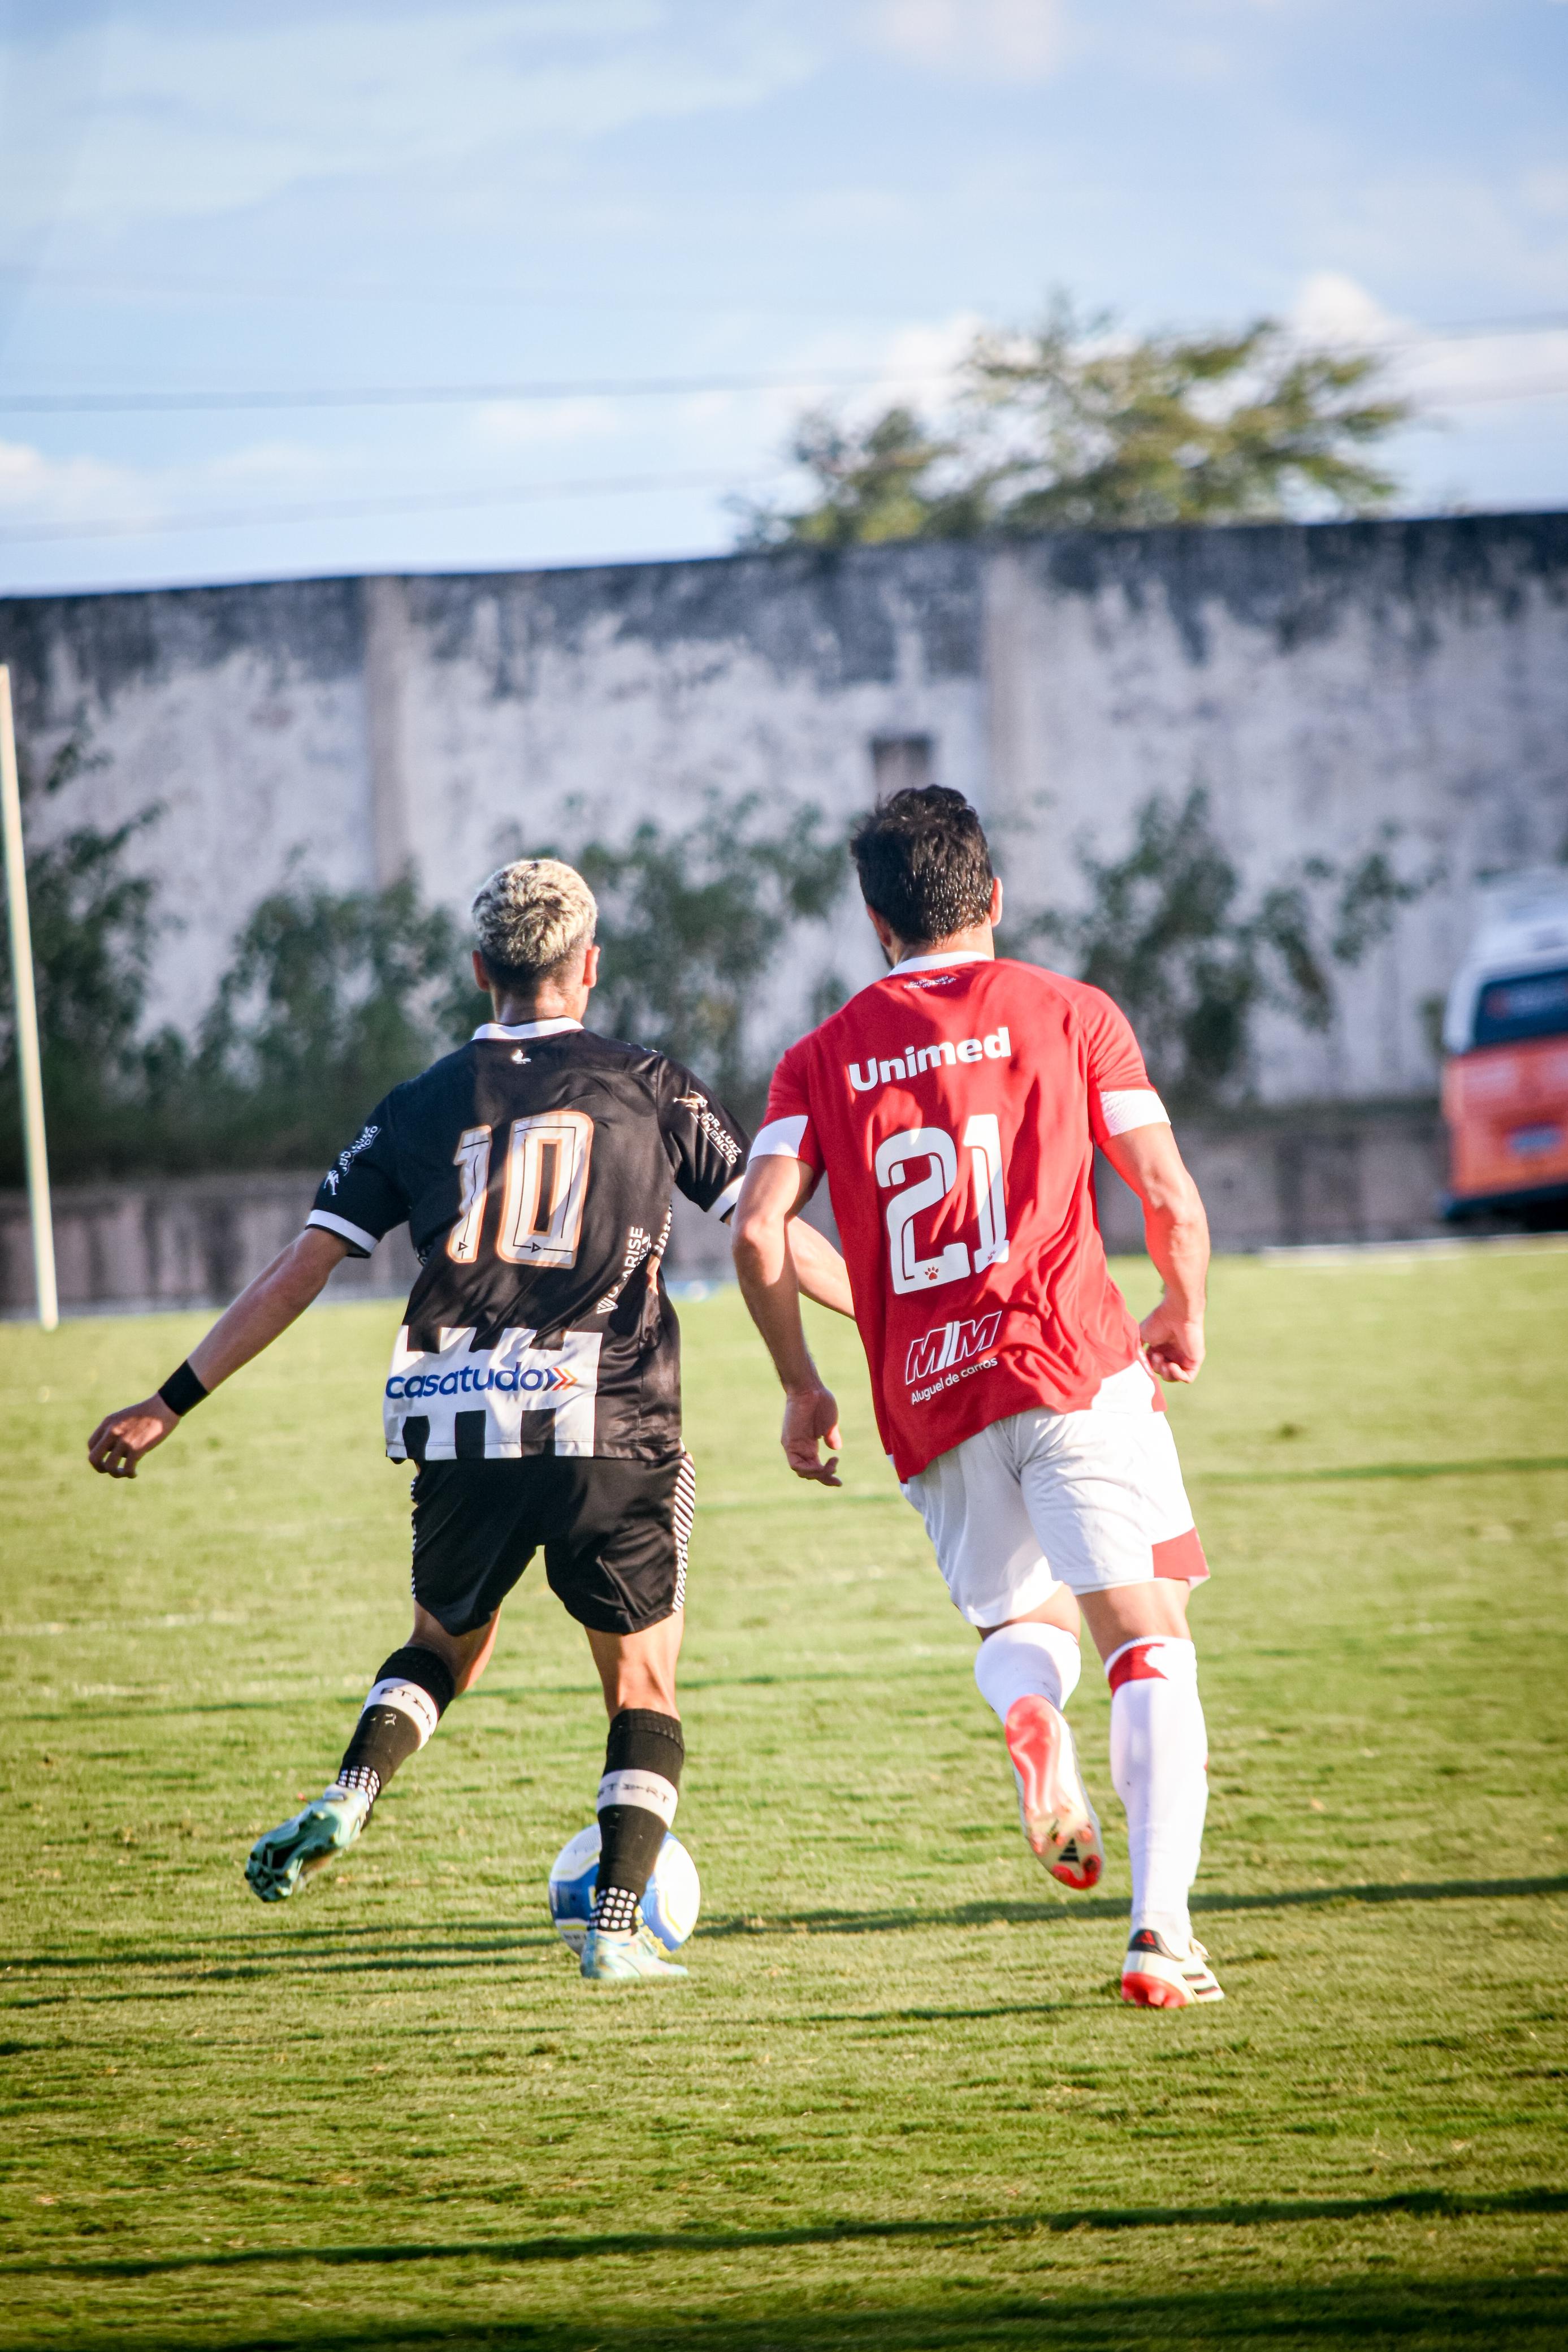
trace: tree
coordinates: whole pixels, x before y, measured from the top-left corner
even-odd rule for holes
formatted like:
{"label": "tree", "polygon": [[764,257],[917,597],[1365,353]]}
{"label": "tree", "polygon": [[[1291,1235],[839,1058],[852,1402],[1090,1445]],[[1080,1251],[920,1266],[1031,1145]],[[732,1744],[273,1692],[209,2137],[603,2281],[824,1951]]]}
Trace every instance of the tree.
{"label": "tree", "polygon": [[[81,824],[27,852],[26,877],[51,1162],[87,1176],[113,1174],[137,1155],[150,1065],[165,1042],[141,1038],[152,959],[158,931],[155,880],[127,869],[127,853],[135,837],[158,822],[162,809],[152,804],[114,829]],[[17,1183],[24,1170],[11,963],[7,950],[0,971],[0,1181]],[[24,812],[34,817],[72,782],[105,763],[89,751],[86,732],[78,727],[39,774],[19,746],[19,782]]]}
{"label": "tree", "polygon": [[212,1164],[308,1168],[325,1163],[389,1088],[417,1073],[471,1026],[471,988],[460,928],[446,909],[423,906],[415,882],[409,877],[378,891],[336,893],[316,887],[275,892],[257,904],[241,933],[179,1087],[166,1082],[162,1091],[172,1126],[179,1123],[174,1095],[186,1096],[189,1159]]}
{"label": "tree", "polygon": [[1109,993],[1132,1020],[1155,1083],[1176,1107],[1210,1106],[1246,1089],[1256,1015],[1268,1005],[1281,1010],[1310,1032],[1330,1027],[1334,1009],[1333,966],[1354,966],[1391,929],[1396,908],[1421,896],[1437,877],[1400,878],[1390,857],[1391,829],[1346,868],[1320,858],[1307,859],[1248,902],[1239,873],[1211,825],[1207,792],[1197,787],[1179,808],[1156,794],[1135,813],[1134,845],[1120,859],[1103,861],[1079,852],[1090,898],[1082,912],[1039,917],[1023,933],[1061,944],[1079,976]]}
{"label": "tree", "polygon": [[1278,321],[1265,319],[1228,335],[1117,335],[1111,314],[1082,314],[1060,294],[1032,331],[981,331],[961,364],[952,423],[940,436],[899,406],[858,428],[819,409],[801,420],[789,454],[810,478],[811,496],[803,507],[744,509],[743,542],[768,546],[957,535],[986,528],[1011,530],[1254,520],[1297,514],[1375,512],[1395,495],[1396,481],[1364,454],[1410,416],[1409,403],[1376,393],[1383,364],[1377,355],[1302,348]]}
{"label": "tree", "polygon": [[[28,871],[52,1170],[57,1179],[324,1165],[382,1095],[467,1036],[490,1006],[471,982],[465,929],[447,909],[425,904],[412,876],[379,891],[334,892],[305,880],[270,893],[251,911],[193,1040],[172,1028],[146,1032],[149,969],[161,927],[155,878],[129,869],[130,845],[162,813],[152,806],[112,830],[79,825],[29,856]],[[843,841],[810,806],[768,828],[754,797],[730,803],[715,793],[695,822],[676,832],[645,821],[623,845],[591,840],[568,854],[600,896],[602,962],[595,1024],[689,1060],[746,1113],[759,1108],[771,1039],[755,1040],[758,986],[788,950],[798,925],[827,914],[848,876]],[[20,1181],[23,1161],[8,959],[0,984],[0,1181]],[[37,780],[24,761],[23,795],[34,806],[98,764],[77,735]],[[817,984],[810,1017],[822,1018],[846,992],[830,971]]]}
{"label": "tree", "polygon": [[742,517],[741,543],[758,548],[790,542],[831,547],[973,532],[988,520],[983,493],[960,485],[947,494],[941,487],[942,469],[951,469],[960,452],[957,442],[935,438],[907,407],[894,406],[858,432],[826,409],[809,411],[798,422],[790,446],[791,461],[810,475],[818,493],[812,506],[789,518],[736,501]]}
{"label": "tree", "polygon": [[[842,838],[825,831],[821,810],[804,806],[772,830],[758,830],[755,795],[730,803],[711,793],[705,814],[682,831],[670,833],[647,820],[622,847],[590,840],[571,856],[601,902],[601,1024],[616,1034],[658,1047],[702,1073],[743,1116],[756,1109],[768,1071],[754,1056],[747,1027],[760,984],[787,948],[797,924],[826,916],[845,884],[848,867]],[[819,1018],[835,1000],[831,974],[818,992]]]}

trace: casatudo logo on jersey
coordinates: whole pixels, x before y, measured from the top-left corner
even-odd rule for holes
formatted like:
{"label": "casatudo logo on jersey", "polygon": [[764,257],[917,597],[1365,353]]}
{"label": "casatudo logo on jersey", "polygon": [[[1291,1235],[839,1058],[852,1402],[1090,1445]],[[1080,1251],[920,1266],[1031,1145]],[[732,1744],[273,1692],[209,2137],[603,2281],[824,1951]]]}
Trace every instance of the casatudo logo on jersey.
{"label": "casatudo logo on jersey", "polygon": [[403,1402],[429,1396],[480,1393],[489,1389],[507,1393],[558,1393],[580,1387],[579,1378],[565,1367],[515,1366],[481,1370],[467,1366],[441,1375],[434,1374],[389,1377],[385,1392],[388,1397]]}

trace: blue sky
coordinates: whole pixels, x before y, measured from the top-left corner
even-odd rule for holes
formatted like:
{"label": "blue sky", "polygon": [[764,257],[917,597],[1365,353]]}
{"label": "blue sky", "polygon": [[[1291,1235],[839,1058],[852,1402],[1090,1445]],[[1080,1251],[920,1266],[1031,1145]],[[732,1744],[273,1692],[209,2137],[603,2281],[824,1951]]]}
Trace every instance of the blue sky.
{"label": "blue sky", "polygon": [[[721,550],[734,536],[727,494],[773,488],[791,415],[817,387],[864,406],[898,394],[940,404],[944,372],[978,320],[1025,321],[1055,285],[1140,327],[1228,323],[1267,311],[1328,336],[1387,339],[1427,418],[1394,452],[1409,510],[1568,503],[1568,5],[1560,0],[270,0],[266,11],[216,0],[0,0],[0,591],[375,570],[504,567]],[[133,412],[56,405],[128,394],[266,395],[268,404]],[[485,395],[426,404],[297,406],[298,394],[476,387]]]}

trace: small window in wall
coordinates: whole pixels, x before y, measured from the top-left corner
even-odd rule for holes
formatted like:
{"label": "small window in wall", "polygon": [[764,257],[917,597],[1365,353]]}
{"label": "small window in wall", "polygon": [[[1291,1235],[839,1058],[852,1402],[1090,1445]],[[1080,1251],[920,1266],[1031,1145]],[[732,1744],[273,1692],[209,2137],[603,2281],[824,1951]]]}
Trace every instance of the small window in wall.
{"label": "small window in wall", "polygon": [[934,782],[935,741],[929,734],[875,736],[871,745],[875,796],[880,802],[902,789],[926,787]]}

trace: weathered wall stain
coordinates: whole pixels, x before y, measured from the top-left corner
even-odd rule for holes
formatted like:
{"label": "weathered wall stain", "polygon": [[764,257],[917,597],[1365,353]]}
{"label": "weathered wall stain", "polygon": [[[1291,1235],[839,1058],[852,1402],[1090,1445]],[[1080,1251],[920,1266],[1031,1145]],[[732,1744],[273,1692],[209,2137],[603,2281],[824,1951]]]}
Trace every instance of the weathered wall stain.
{"label": "weathered wall stain", "polygon": [[[23,734],[42,759],[79,722],[107,761],[37,815],[48,827],[164,804],[162,823],[136,844],[180,924],[162,942],[160,1016],[199,1011],[250,906],[291,873],[347,888],[385,880],[412,863],[430,894],[460,905],[490,864],[526,846],[699,818],[708,794],[754,795],[771,811],[814,802],[841,820],[871,797],[873,744],[922,760],[976,800],[991,827],[1015,908],[1071,902],[1081,887],[1075,848],[1118,853],[1144,799],[1203,786],[1249,884],[1261,887],[1307,854],[1349,859],[1392,826],[1406,866],[1443,876],[1342,990],[1342,1018],[1323,1040],[1266,1021],[1259,1076],[1268,1097],[1420,1094],[1433,1079],[1420,1003],[1443,988],[1471,926],[1479,876],[1568,851],[1568,515],[1514,515],[1376,523],[1055,534],[1020,541],[955,541],[511,573],[347,580],[0,602],[0,656],[14,665]],[[848,898],[836,923],[801,944],[775,1011],[785,1021],[826,960],[852,980],[876,968],[863,918]]]}

